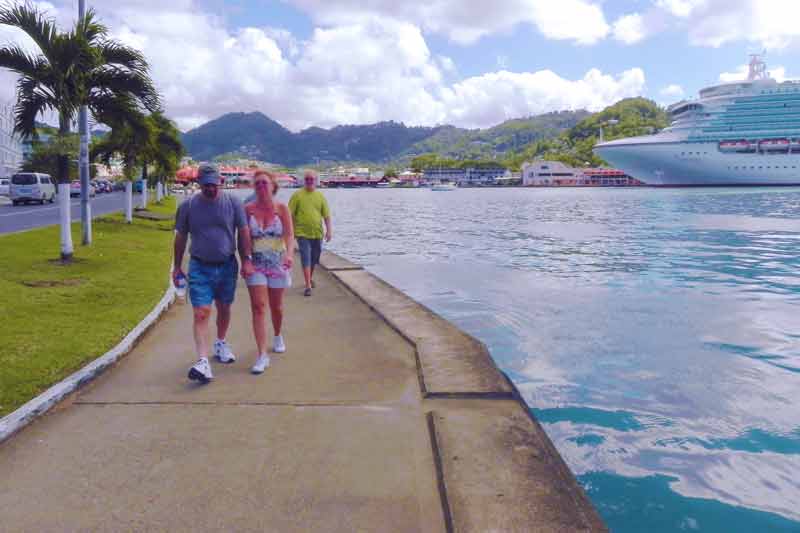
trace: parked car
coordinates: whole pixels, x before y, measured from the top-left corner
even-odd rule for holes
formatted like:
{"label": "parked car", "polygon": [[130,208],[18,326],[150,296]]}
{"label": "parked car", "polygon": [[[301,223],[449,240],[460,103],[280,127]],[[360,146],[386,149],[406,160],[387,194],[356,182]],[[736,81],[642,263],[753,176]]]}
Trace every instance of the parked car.
{"label": "parked car", "polygon": [[112,192],[112,188],[110,182],[103,180],[95,180],[91,182],[94,186],[97,193],[108,193]]}
{"label": "parked car", "polygon": [[55,200],[56,188],[51,178],[48,174],[36,173],[17,173],[12,176],[9,195],[14,206],[23,203],[37,202],[42,204],[46,201],[51,203]]}
{"label": "parked car", "polygon": [[[70,184],[70,197],[81,197],[81,184],[79,180],[73,180]],[[90,198],[96,196],[96,191],[94,186],[90,181],[88,189]]]}
{"label": "parked car", "polygon": [[6,178],[0,178],[0,196],[9,196],[10,194],[10,179]]}

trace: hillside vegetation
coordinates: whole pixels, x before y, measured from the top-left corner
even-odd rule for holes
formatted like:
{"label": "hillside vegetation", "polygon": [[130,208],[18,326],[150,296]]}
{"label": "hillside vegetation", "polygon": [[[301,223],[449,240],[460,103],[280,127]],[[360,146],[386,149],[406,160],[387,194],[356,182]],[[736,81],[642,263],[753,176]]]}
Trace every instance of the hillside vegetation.
{"label": "hillside vegetation", "polygon": [[[516,170],[526,161],[537,159],[557,160],[573,166],[599,166],[606,163],[592,152],[593,147],[599,140],[601,126],[604,140],[608,140],[649,134],[668,126],[668,117],[665,111],[651,100],[639,97],[624,99],[609,107],[582,120],[578,124],[556,137],[538,141],[510,154],[502,162],[507,166]],[[608,124],[615,119],[618,124]]]}

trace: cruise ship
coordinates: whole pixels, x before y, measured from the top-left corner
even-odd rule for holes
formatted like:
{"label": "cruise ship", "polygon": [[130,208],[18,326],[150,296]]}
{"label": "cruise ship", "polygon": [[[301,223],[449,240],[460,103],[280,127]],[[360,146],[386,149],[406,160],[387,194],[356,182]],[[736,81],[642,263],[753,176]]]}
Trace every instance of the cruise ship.
{"label": "cruise ship", "polygon": [[765,63],[759,55],[752,55],[747,80],[716,85],[700,90],[699,99],[679,102],[668,107],[671,125],[654,135],[628,138],[599,143],[593,148],[599,156],[627,174],[650,185],[669,186],[800,185],[800,81],[785,81],[780,83],[768,76]]}

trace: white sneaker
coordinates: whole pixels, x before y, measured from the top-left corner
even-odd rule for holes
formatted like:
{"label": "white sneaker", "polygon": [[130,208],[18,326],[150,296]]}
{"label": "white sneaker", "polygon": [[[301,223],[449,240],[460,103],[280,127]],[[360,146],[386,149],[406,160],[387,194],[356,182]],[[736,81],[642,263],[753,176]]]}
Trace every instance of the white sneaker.
{"label": "white sneaker", "polygon": [[266,368],[270,365],[270,360],[269,356],[265,354],[258,355],[258,357],[256,362],[251,369],[252,374],[260,374],[264,372]]}
{"label": "white sneaker", "polygon": [[274,336],[273,347],[272,351],[275,353],[286,353],[286,346],[282,335]]}
{"label": "white sneaker", "polygon": [[227,342],[223,340],[216,340],[214,344],[214,357],[221,363],[229,364],[235,362],[236,358]]}
{"label": "white sneaker", "polygon": [[213,374],[207,358],[204,357],[199,359],[197,363],[191,367],[188,374],[188,378],[191,380],[199,381],[203,384],[206,384],[212,380],[213,380]]}

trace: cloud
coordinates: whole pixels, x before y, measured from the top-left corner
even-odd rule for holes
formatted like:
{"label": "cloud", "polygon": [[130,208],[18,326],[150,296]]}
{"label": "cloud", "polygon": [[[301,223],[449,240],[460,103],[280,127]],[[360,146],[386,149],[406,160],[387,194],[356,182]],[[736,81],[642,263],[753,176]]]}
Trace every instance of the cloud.
{"label": "cloud", "polygon": [[469,127],[484,127],[511,118],[541,113],[558,109],[583,109],[597,111],[622,98],[641,94],[645,81],[645,75],[641,69],[633,68],[616,77],[605,74],[596,69],[592,69],[580,80],[569,80],[561,77],[549,70],[519,73],[502,71],[469,78],[442,90],[442,102],[446,117],[454,123]]}
{"label": "cloud", "polygon": [[622,16],[613,24],[613,34],[614,38],[626,44],[634,44],[644,39],[646,31],[644,25],[643,17],[639,13]]}
{"label": "cloud", "polygon": [[531,24],[545,37],[558,40],[569,40],[581,44],[592,44],[606,37],[610,30],[600,4],[587,0],[561,0],[557,3],[550,0],[496,0],[489,5],[482,1],[468,0],[429,0],[423,3],[392,0],[374,0],[367,2],[360,0],[290,0],[294,5],[308,13],[316,22],[325,25],[348,24],[361,18],[378,16],[412,23],[429,32],[445,35],[452,41],[463,44],[471,44],[485,36],[507,31],[521,24]]}
{"label": "cloud", "polygon": [[679,85],[675,84],[671,84],[659,90],[659,94],[664,97],[675,98],[675,99],[683,97],[685,93],[683,88]]}
{"label": "cloud", "polygon": [[[747,80],[749,72],[749,66],[746,64],[742,64],[732,71],[724,72],[719,75],[719,80],[722,82],[730,82]],[[780,83],[789,79],[798,79],[797,77],[787,76],[785,66],[777,66],[768,70],[770,77]]]}
{"label": "cloud", "polygon": [[681,29],[686,31],[689,43],[698,46],[718,47],[733,42],[750,42],[769,49],[781,49],[800,41],[800,27],[795,22],[800,16],[800,4],[789,0],[762,1],[758,0],[656,0],[645,14],[643,20],[645,33],[650,34],[665,30]]}
{"label": "cloud", "polygon": [[[510,72],[502,69],[462,79],[452,58],[431,53],[420,25],[395,17],[362,15],[355,19],[334,25],[318,25],[303,42],[283,28],[265,27],[228,28],[223,19],[201,9],[193,0],[178,0],[168,4],[151,0],[118,0],[112,8],[98,4],[100,18],[108,24],[114,37],[142,50],[150,61],[153,78],[162,94],[166,111],[185,130],[228,112],[258,110],[295,131],[313,125],[328,127],[345,123],[370,123],[383,120],[394,120],[416,125],[452,124],[469,127],[490,126],[509,118],[563,109],[600,109],[621,98],[641,94],[645,80],[644,72],[637,67],[615,75],[591,68],[581,79],[567,79],[552,71]],[[71,2],[58,0],[64,11],[72,10]]]}

